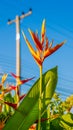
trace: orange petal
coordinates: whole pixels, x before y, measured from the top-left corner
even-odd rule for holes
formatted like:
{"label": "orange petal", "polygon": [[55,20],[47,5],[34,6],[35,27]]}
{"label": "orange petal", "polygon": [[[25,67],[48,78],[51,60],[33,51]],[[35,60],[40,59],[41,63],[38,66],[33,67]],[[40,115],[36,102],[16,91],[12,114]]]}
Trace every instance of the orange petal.
{"label": "orange petal", "polygon": [[51,48],[53,44],[54,40],[52,40],[49,46],[49,48]]}
{"label": "orange petal", "polygon": [[21,100],[26,96],[26,95],[27,94],[24,94],[18,98]]}
{"label": "orange petal", "polygon": [[17,104],[9,102],[4,101],[4,103],[14,108],[15,109],[17,109]]}
{"label": "orange petal", "polygon": [[36,56],[36,53],[34,49],[31,45],[27,38],[26,37],[23,31],[22,32],[24,39],[25,40],[28,47],[31,53],[31,54]]}
{"label": "orange petal", "polygon": [[11,72],[11,75],[15,78],[20,78],[20,76],[18,76]]}
{"label": "orange petal", "polygon": [[8,87],[12,90],[16,90],[16,86],[11,85]]}
{"label": "orange petal", "polygon": [[2,88],[2,82],[0,85],[0,91]]}
{"label": "orange petal", "polygon": [[31,130],[36,130],[36,124],[34,124],[28,129]]}
{"label": "orange petal", "polygon": [[38,66],[42,66],[43,61],[39,58],[34,57],[35,60]]}
{"label": "orange petal", "polygon": [[4,94],[2,94],[4,93],[0,94],[0,100],[3,99]]}
{"label": "orange petal", "polygon": [[17,86],[21,85],[33,79],[34,77],[31,78],[22,80],[18,79],[20,80],[16,80],[18,81]]}
{"label": "orange petal", "polygon": [[2,77],[2,79],[1,83],[3,84],[5,81],[8,75],[9,74],[4,74]]}
{"label": "orange petal", "polygon": [[48,49],[49,42],[47,36],[46,39],[45,51]]}
{"label": "orange petal", "polygon": [[44,18],[42,25],[41,32],[41,42],[43,45],[45,38],[45,33],[46,31],[45,26],[45,22],[46,22]]}
{"label": "orange petal", "polygon": [[36,47],[38,50],[42,50],[42,45],[38,38],[35,34],[36,33],[33,33],[29,28],[28,30],[29,32],[36,46]]}
{"label": "orange petal", "polygon": [[52,48],[48,48],[45,52],[44,50],[44,58],[48,57],[49,56],[59,49],[65,42],[65,41],[61,43],[56,45],[56,46]]}
{"label": "orange petal", "polygon": [[29,49],[31,53],[38,65],[41,65],[41,61],[39,55],[37,55],[37,54],[33,48],[24,34],[24,32],[22,32],[24,38]]}
{"label": "orange petal", "polygon": [[13,90],[16,90],[16,86],[11,86],[5,89],[3,89],[1,90],[5,93],[7,93]]}

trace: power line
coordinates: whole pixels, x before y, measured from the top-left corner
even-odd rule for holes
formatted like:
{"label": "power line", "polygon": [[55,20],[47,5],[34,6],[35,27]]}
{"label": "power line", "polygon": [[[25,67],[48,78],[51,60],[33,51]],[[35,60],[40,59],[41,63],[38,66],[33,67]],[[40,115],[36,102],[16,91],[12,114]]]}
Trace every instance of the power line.
{"label": "power line", "polygon": [[68,28],[63,25],[58,24],[60,27],[71,33],[73,33],[73,30],[72,30]]}
{"label": "power line", "polygon": [[68,35],[64,32],[62,32],[56,28],[51,26],[51,25],[48,24],[47,26],[53,30],[57,33],[70,38],[73,40],[73,37]]}
{"label": "power line", "polygon": [[72,83],[73,83],[73,80],[70,80],[59,76],[59,79]]}
{"label": "power line", "polygon": [[[67,79],[67,78],[64,78],[64,76],[62,76],[62,74],[59,75],[59,79],[63,80],[63,81],[67,81],[67,82],[73,83],[73,80],[70,80],[71,78],[70,77]],[[4,68],[8,68],[7,70],[9,69],[10,66],[11,68],[15,69],[15,67],[8,63],[6,64],[6,63],[0,63],[0,65],[3,65],[4,66]],[[27,64],[25,69],[27,68]],[[24,66],[24,64],[22,66]],[[30,68],[29,69],[30,70]],[[4,65],[5,65],[5,66]],[[24,69],[23,69],[24,70]]]}

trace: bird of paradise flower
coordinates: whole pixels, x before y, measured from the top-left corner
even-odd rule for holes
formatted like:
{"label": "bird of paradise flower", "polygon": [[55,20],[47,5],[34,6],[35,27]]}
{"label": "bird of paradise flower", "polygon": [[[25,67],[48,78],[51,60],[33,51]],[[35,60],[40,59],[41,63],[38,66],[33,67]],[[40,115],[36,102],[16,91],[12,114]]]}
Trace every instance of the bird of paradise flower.
{"label": "bird of paradise flower", "polygon": [[[2,104],[4,103],[14,108],[15,109],[17,109],[18,105],[18,104],[20,101],[21,100],[27,95],[25,94],[24,94],[20,96],[19,93],[16,93],[17,100],[16,103],[12,103],[10,102],[4,101],[4,95],[9,92],[13,90],[16,91],[19,86],[33,79],[34,77],[26,79],[20,80],[20,77],[15,75],[16,74],[12,73],[10,74],[15,78],[17,82],[17,86],[7,84],[6,88],[3,87],[3,85],[7,78],[8,74],[4,74],[2,77],[1,83],[0,86],[0,90],[2,93],[0,95],[0,101],[2,101]],[[1,110],[2,108],[2,107],[1,105]]]}
{"label": "bird of paradise flower", "polygon": [[40,90],[39,95],[39,116],[38,121],[39,119],[38,124],[38,130],[42,129],[41,128],[41,106],[42,100],[41,102],[42,92],[42,75],[43,63],[45,59],[59,49],[65,42],[66,41],[60,42],[62,43],[55,45],[57,46],[52,47],[53,42],[53,40],[50,44],[49,41],[45,34],[46,34],[46,30],[45,26],[46,20],[44,19],[42,23],[41,34],[41,41],[38,36],[38,35],[34,33],[31,29],[28,29],[29,32],[31,37],[32,37],[33,42],[34,41],[36,48],[36,50],[34,49],[25,35],[23,31],[22,30],[22,34],[27,45],[31,53],[39,67],[40,71],[40,88],[39,92]]}

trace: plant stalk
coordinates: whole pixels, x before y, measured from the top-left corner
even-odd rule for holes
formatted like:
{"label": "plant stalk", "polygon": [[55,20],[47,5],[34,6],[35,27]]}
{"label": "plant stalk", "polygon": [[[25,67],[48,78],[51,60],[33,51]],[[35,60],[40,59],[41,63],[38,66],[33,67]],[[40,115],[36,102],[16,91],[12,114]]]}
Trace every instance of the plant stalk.
{"label": "plant stalk", "polygon": [[42,66],[40,66],[40,85],[39,98],[39,112],[38,125],[38,130],[41,130],[41,111],[42,101],[41,97],[42,99]]}
{"label": "plant stalk", "polygon": [[19,86],[17,86],[16,89],[16,97],[17,109],[19,105],[19,99],[20,95]]}

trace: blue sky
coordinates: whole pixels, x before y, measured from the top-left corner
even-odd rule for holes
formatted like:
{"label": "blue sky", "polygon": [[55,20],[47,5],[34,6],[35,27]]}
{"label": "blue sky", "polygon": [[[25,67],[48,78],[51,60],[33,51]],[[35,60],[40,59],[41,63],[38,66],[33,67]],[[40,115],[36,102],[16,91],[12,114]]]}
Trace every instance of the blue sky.
{"label": "blue sky", "polygon": [[[16,73],[16,67],[15,63],[16,53],[16,35],[15,31],[16,27],[15,24],[9,25],[7,23],[8,19],[12,19],[11,20],[15,19],[16,15],[18,15],[20,16],[23,11],[26,13],[29,11],[29,8],[32,8],[32,15],[31,15],[20,22],[21,26],[21,30],[25,30],[24,31],[26,35],[29,39],[31,42],[30,36],[28,32],[28,28],[30,28],[34,31],[38,30],[39,36],[40,34],[40,33],[42,21],[45,17],[46,21],[46,34],[50,42],[53,38],[54,40],[54,44],[56,44],[62,42],[63,40],[67,40],[66,44],[56,52],[45,60],[44,64],[43,71],[44,72],[53,67],[57,65],[58,65],[58,73],[59,77],[58,81],[57,90],[61,93],[63,98],[69,95],[69,94],[73,94],[73,48],[73,1],[71,0],[50,0],[11,0],[13,1],[5,0],[1,0],[0,3],[0,72],[5,72],[9,73],[12,72]],[[22,34],[21,36],[21,56],[22,76],[28,78],[26,77],[31,77],[35,75],[37,79],[39,75],[39,70],[36,64],[27,47],[23,39]],[[24,88],[25,93],[28,89],[29,89],[30,85],[28,85],[27,88]],[[32,82],[28,83],[31,84]]]}

